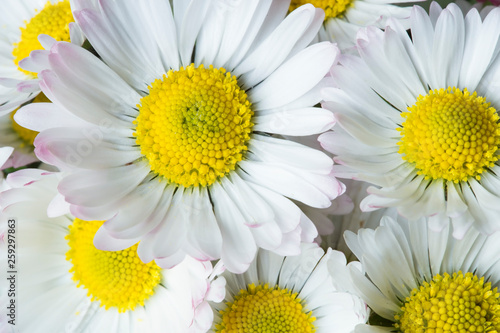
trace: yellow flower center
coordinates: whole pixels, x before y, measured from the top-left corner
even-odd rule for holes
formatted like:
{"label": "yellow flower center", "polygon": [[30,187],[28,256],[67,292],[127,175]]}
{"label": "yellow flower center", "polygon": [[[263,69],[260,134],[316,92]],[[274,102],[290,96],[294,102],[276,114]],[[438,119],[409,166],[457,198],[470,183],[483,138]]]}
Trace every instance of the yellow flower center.
{"label": "yellow flower center", "polygon": [[29,22],[25,22],[27,27],[21,27],[21,38],[19,42],[14,44],[14,48],[12,53],[14,57],[14,62],[20,71],[21,71],[36,78],[37,74],[24,70],[18,66],[20,61],[29,56],[30,52],[34,50],[44,49],[38,40],[39,34],[47,34],[59,41],[70,41],[70,37],[68,24],[74,21],[71,10],[69,0],[64,0],[53,5],[49,0],[43,9],[36,14]]}
{"label": "yellow flower center", "polygon": [[408,107],[408,112],[403,112],[402,117],[406,119],[399,130],[402,137],[399,143],[399,152],[404,160],[415,164],[418,174],[425,175],[427,179],[443,179],[456,182],[465,181],[470,177],[474,177],[479,180],[482,172],[487,168],[492,166],[498,159],[497,151],[500,144],[500,127],[498,122],[499,116],[494,108],[475,92],[471,95],[465,88],[463,92],[456,88],[448,88],[431,91],[425,96],[419,96],[415,105]]}
{"label": "yellow flower center", "polygon": [[304,0],[292,0],[290,6],[289,10],[290,12],[303,5],[309,3],[316,7],[325,10],[325,21],[331,18],[342,17],[344,13],[348,8],[352,6],[353,0],[308,0],[310,1]]}
{"label": "yellow flower center", "polygon": [[484,277],[480,278],[469,272],[465,274],[459,272],[452,275],[446,274],[434,276],[430,283],[426,282],[418,289],[413,290],[410,297],[407,297],[401,309],[401,313],[395,316],[396,323],[395,327],[405,333],[434,333],[459,332],[463,333],[472,332],[500,332],[500,309],[499,294],[496,288],[491,290],[491,283],[484,283]]}
{"label": "yellow flower center", "polygon": [[222,319],[216,326],[215,332],[220,333],[255,333],[259,332],[274,333],[311,333],[316,331],[313,323],[316,318],[312,316],[312,312],[306,312],[302,301],[298,298],[296,293],[293,293],[287,289],[282,289],[278,287],[270,288],[268,284],[255,286],[255,284],[250,284],[246,290],[241,290],[239,294],[234,297],[234,301],[226,304],[225,310],[220,311]]}
{"label": "yellow flower center", "polygon": [[73,274],[73,280],[78,283],[78,287],[83,285],[88,291],[88,296],[92,296],[92,301],[100,301],[105,308],[116,307],[120,313],[133,309],[139,305],[144,305],[144,301],[154,294],[154,288],[161,282],[161,268],[153,262],[146,264],[141,261],[137,254],[137,244],[127,249],[120,251],[104,251],[96,249],[92,241],[98,228],[102,225],[103,221],[84,221],[76,218],[69,227],[69,234],[66,236],[70,249],[66,254],[66,259],[74,265],[70,270]]}
{"label": "yellow flower center", "polygon": [[238,86],[237,79],[224,69],[206,68],[202,65],[197,68],[192,64],[177,71],[170,70],[162,79],[155,80],[149,89],[149,94],[140,100],[139,115],[135,121],[136,129],[134,135],[142,153],[147,159],[153,171],[171,182],[185,187],[194,186],[208,186],[234,169],[237,163],[243,159],[253,124],[251,120],[253,113],[245,92]]}
{"label": "yellow flower center", "polygon": [[[14,116],[19,109],[19,108],[9,114],[12,122],[12,128],[19,136],[23,141],[20,147],[29,146],[33,146],[34,141],[39,132],[33,131],[23,127],[14,120]],[[41,93],[35,97],[32,103],[50,103],[51,101],[42,93]]]}

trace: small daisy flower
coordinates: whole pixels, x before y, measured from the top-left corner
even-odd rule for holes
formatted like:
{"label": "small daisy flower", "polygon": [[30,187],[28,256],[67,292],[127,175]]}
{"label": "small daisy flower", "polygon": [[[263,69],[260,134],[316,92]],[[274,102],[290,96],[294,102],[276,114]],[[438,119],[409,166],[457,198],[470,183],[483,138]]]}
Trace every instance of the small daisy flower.
{"label": "small daisy flower", "polygon": [[399,20],[407,29],[409,26],[409,19],[411,7],[404,7],[400,4],[411,2],[407,0],[292,0],[290,4],[291,11],[304,4],[309,3],[325,11],[324,23],[319,33],[319,39],[323,41],[329,41],[336,42],[342,50],[346,50],[355,46],[356,34],[360,28],[374,25],[380,28],[385,27],[387,18],[391,17]]}
{"label": "small daisy flower", "polygon": [[[16,257],[15,265],[16,277],[16,328],[24,332],[161,332],[167,328],[173,332],[203,332],[191,329],[195,310],[194,306],[207,297],[206,293],[210,286],[207,279],[212,266],[187,258],[173,269],[163,269],[154,263],[145,264],[137,256],[136,245],[117,252],[97,250],[93,244],[93,236],[103,221],[84,221],[67,214],[52,218],[47,218],[47,210],[50,205],[52,212],[64,210],[64,205],[54,200],[59,174],[49,174],[37,169],[25,169],[9,175],[7,181],[12,188],[0,194],[1,218],[2,229],[10,228],[15,230]],[[6,308],[8,300],[6,293],[2,293],[0,300],[2,308]],[[7,256],[0,256],[1,267],[7,267]],[[8,241],[4,240],[1,244],[2,253],[6,253]],[[210,316],[212,312],[198,311],[201,317]]]}
{"label": "small daisy flower", "polygon": [[498,262],[499,242],[500,232],[487,236],[472,228],[459,240],[453,237],[451,226],[447,226],[438,232],[432,231],[425,219],[412,224],[402,218],[397,222],[391,218],[385,216],[376,230],[366,229],[360,230],[357,235],[351,232],[346,233],[347,244],[359,259],[366,274],[354,269],[350,269],[354,285],[362,297],[377,315],[388,321],[386,327],[363,325],[357,326],[356,333],[379,332],[494,332],[500,330],[500,294],[497,289],[500,285],[500,272]]}
{"label": "small daisy flower", "polygon": [[315,244],[303,244],[301,255],[283,257],[261,249],[246,273],[240,274],[231,273],[227,271],[221,274],[226,283],[226,295],[224,301],[219,303],[209,302],[214,309],[214,325],[211,331],[216,333],[225,332],[285,332],[289,333],[324,332],[352,332],[356,324],[365,323],[368,316],[367,307],[358,297],[338,289],[335,282],[336,276],[329,272],[329,265],[346,267],[345,258],[340,252],[328,250],[326,253]]}
{"label": "small daisy flower", "polygon": [[411,39],[404,28],[392,19],[384,31],[371,27],[360,32],[357,41],[360,57],[345,56],[331,72],[339,87],[326,90],[324,107],[334,111],[338,124],[334,131],[321,135],[320,140],[324,148],[337,156],[333,159],[341,165],[334,171],[337,176],[367,181],[378,186],[369,188],[370,195],[361,202],[362,210],[372,210],[384,207],[397,207],[400,214],[413,220],[429,215],[431,228],[439,231],[449,220],[454,224],[456,237],[461,237],[472,224],[486,234],[500,229],[498,219],[500,196],[500,161],[500,127],[498,112],[500,101],[497,90],[500,79],[500,61],[498,55],[500,28],[500,9],[495,9],[482,21],[476,9],[471,10],[464,19],[462,12],[454,3],[443,10],[434,2],[429,15],[420,7],[414,6],[411,18]]}
{"label": "small daisy flower", "polygon": [[138,253],[143,262],[154,260],[163,267],[172,267],[188,254],[200,260],[222,259],[229,270],[242,272],[251,264],[258,247],[297,255],[301,241],[312,242],[316,234],[315,227],[290,199],[318,208],[327,208],[345,188],[331,174],[333,161],[325,154],[287,139],[283,135],[302,136],[322,133],[334,124],[332,112],[314,106],[319,102],[323,79],[338,55],[337,47],[327,42],[309,45],[322,21],[321,11],[310,5],[301,7],[282,20],[288,9],[278,1],[210,1],[174,1],[172,6],[167,2],[107,2],[75,1],[74,16],[90,42],[102,59],[98,59],[84,49],[65,42],[56,43],[38,59],[29,57],[40,73],[42,90],[55,103],[49,104],[38,103],[25,106],[14,118],[23,126],[40,132],[35,141],[37,157],[69,173],[62,180],[58,188],[70,204],[73,215],[86,220],[107,220],[96,235],[95,243],[98,248],[117,250],[139,242]]}

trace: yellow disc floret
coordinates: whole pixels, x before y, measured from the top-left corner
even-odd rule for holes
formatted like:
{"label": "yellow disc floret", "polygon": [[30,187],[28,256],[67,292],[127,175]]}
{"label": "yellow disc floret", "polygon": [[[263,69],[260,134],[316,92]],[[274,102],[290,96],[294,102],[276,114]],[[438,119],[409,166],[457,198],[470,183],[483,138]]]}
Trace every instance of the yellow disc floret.
{"label": "yellow disc floret", "polygon": [[161,268],[153,262],[146,264],[141,261],[137,254],[137,244],[127,249],[120,251],[104,251],[96,249],[92,241],[98,228],[102,225],[103,221],[84,221],[77,218],[69,227],[69,233],[66,237],[70,248],[66,255],[66,259],[71,262],[73,266],[70,271],[73,275],[73,280],[78,283],[78,287],[82,286],[88,290],[88,296],[92,296],[92,301],[100,301],[101,306],[106,308],[115,307],[120,312],[132,310],[139,305],[144,305],[144,301],[154,294],[154,290],[161,280]]}
{"label": "yellow disc floret", "polygon": [[[19,108],[12,112],[10,116],[12,123],[12,127],[15,132],[19,135],[23,142],[20,147],[29,146],[33,146],[34,141],[39,132],[33,131],[23,127],[14,120],[14,116],[19,109]],[[50,103],[51,101],[42,93],[41,93],[35,97],[32,103]]]}
{"label": "yellow disc floret", "polygon": [[405,120],[399,129],[401,136],[399,152],[404,160],[415,164],[418,174],[425,175],[427,179],[443,179],[457,183],[461,181],[466,181],[470,176],[480,180],[480,174],[493,165],[498,159],[498,148],[500,144],[500,135],[499,116],[494,108],[475,92],[471,94],[465,89],[449,88],[430,91],[428,95],[418,97],[416,104],[410,107],[402,115]]}
{"label": "yellow disc floret", "polygon": [[282,289],[278,287],[270,288],[268,284],[255,286],[255,284],[250,284],[246,290],[241,290],[239,294],[235,296],[233,302],[226,303],[226,308],[220,311],[221,317],[220,322],[215,325],[215,332],[220,333],[256,333],[260,332],[273,333],[311,333],[316,331],[313,323],[315,319],[310,311],[306,312],[303,302],[298,298],[296,294],[287,289]]}
{"label": "yellow disc floret", "polygon": [[309,3],[316,7],[325,10],[325,21],[330,18],[342,17],[344,13],[352,4],[352,0],[292,0],[290,6],[290,12],[303,5]]}
{"label": "yellow disc floret", "polygon": [[140,100],[139,115],[135,121],[136,127],[135,136],[142,153],[147,159],[153,172],[163,177],[172,183],[186,187],[195,186],[208,186],[235,169],[236,163],[242,160],[245,153],[253,124],[251,120],[253,113],[245,92],[238,85],[236,77],[223,69],[207,68],[191,65],[176,71],[171,70],[161,79],[155,80],[149,89],[149,94]]}
{"label": "yellow disc floret", "polygon": [[491,289],[491,283],[484,283],[484,277],[480,278],[469,272],[465,274],[458,272],[451,276],[447,273],[435,275],[431,282],[425,282],[419,288],[412,291],[411,296],[407,297],[400,313],[395,316],[396,323],[395,327],[404,333],[440,333],[455,332],[459,333],[478,332],[500,332],[500,307],[498,288]]}
{"label": "yellow disc floret", "polygon": [[40,34],[47,34],[59,41],[70,41],[70,37],[68,24],[74,21],[71,10],[69,1],[67,0],[52,4],[49,0],[43,9],[36,14],[29,22],[25,22],[26,26],[20,28],[21,32],[21,38],[19,42],[14,44],[14,48],[12,53],[14,57],[14,62],[20,71],[32,76],[36,77],[36,73],[29,72],[19,67],[18,65],[20,61],[29,56],[31,51],[35,50],[44,49],[37,39]]}

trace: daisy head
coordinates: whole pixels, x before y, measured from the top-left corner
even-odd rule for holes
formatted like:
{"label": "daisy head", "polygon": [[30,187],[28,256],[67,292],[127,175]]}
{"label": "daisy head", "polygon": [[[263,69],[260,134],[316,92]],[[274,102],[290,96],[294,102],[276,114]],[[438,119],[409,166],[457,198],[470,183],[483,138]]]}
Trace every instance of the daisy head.
{"label": "daisy head", "polygon": [[290,10],[293,10],[307,3],[309,3],[325,11],[324,23],[318,34],[320,40],[331,41],[337,43],[342,50],[352,49],[355,45],[356,33],[360,28],[374,25],[380,28],[384,27],[388,18],[398,19],[407,29],[409,26],[409,19],[411,7],[405,7],[402,5],[409,0],[387,0],[377,1],[355,0],[292,0],[290,4]]}
{"label": "daisy head", "polygon": [[320,139],[324,147],[336,155],[335,160],[342,165],[336,171],[339,176],[364,180],[379,186],[369,188],[370,195],[361,202],[362,210],[373,210],[382,207],[396,207],[403,216],[413,219],[429,215],[432,229],[439,230],[449,221],[453,222],[456,237],[461,237],[471,225],[488,234],[499,229],[498,218],[499,183],[500,129],[498,112],[500,101],[497,90],[500,79],[500,60],[498,56],[500,16],[500,9],[494,9],[483,21],[475,8],[465,17],[454,3],[443,10],[433,2],[429,15],[419,6],[413,8],[411,19],[411,39],[402,26],[391,20],[384,32],[372,26],[358,33],[359,57],[345,56],[332,71],[332,76],[337,80],[339,88],[325,90],[325,107],[334,111],[339,124],[334,131],[323,135]]}
{"label": "daisy head", "polygon": [[[195,310],[202,323],[207,315],[211,318],[211,313],[197,308],[207,298],[206,293],[210,288],[208,278],[212,269],[210,263],[201,263],[191,258],[187,258],[173,269],[162,269],[153,262],[144,264],[137,255],[137,245],[120,251],[100,251],[93,246],[93,237],[103,221],[83,221],[68,213],[60,215],[67,207],[56,192],[59,175],[46,173],[37,169],[24,169],[8,176],[7,181],[12,188],[0,193],[2,245],[5,254],[8,244],[16,244],[16,259],[8,263],[16,275],[17,289],[16,300],[18,311],[16,326],[22,331],[63,332],[101,332],[105,331],[128,332],[161,332],[167,327],[174,332],[205,332],[192,329]],[[3,308],[8,300],[6,294],[2,294],[0,301]],[[1,256],[2,267],[7,267],[7,256]],[[58,217],[47,218],[47,211]]]}
{"label": "daisy head", "polygon": [[29,59],[38,70],[42,89],[54,104],[25,106],[15,117],[23,125],[40,132],[35,142],[37,157],[68,172],[57,187],[70,204],[73,215],[86,220],[107,220],[99,230],[94,243],[98,248],[118,250],[140,242],[137,253],[145,263],[154,260],[164,268],[178,264],[187,253],[200,260],[223,259],[228,270],[243,271],[251,263],[258,247],[286,254],[298,254],[301,241],[311,242],[317,234],[315,227],[291,200],[324,209],[345,189],[331,174],[332,161],[326,154],[295,142],[290,137],[318,134],[330,128],[334,121],[331,112],[314,106],[321,100],[320,90],[325,84],[324,77],[338,55],[337,47],[327,42],[308,46],[322,23],[321,11],[307,4],[284,18],[288,9],[281,1],[219,1],[103,2],[75,1],[74,16],[102,60],[81,48],[65,42],[56,43],[40,57]]}
{"label": "daisy head", "polygon": [[500,285],[500,277],[497,254],[500,234],[496,233],[486,236],[473,229],[469,229],[460,241],[453,237],[452,229],[449,225],[438,232],[430,230],[427,220],[423,219],[416,223],[401,219],[397,221],[385,216],[376,230],[362,229],[356,234],[348,231],[345,236],[347,244],[361,262],[365,275],[358,270],[350,270],[354,286],[376,315],[372,316],[373,321],[380,323],[385,321],[385,327],[362,325],[357,328],[355,332],[381,332],[385,331],[408,332],[493,332],[500,330],[500,294],[497,289]]}
{"label": "daisy head", "polygon": [[261,249],[246,273],[240,274],[225,272],[220,275],[226,281],[226,291],[224,301],[219,303],[210,302],[214,312],[213,332],[271,332],[275,333],[336,332],[351,332],[357,324],[365,323],[368,316],[367,307],[358,297],[340,289],[336,282],[337,272],[330,273],[329,266],[346,270],[345,257],[339,252],[328,250],[326,253],[315,244],[302,244],[302,253],[297,256],[283,257]]}

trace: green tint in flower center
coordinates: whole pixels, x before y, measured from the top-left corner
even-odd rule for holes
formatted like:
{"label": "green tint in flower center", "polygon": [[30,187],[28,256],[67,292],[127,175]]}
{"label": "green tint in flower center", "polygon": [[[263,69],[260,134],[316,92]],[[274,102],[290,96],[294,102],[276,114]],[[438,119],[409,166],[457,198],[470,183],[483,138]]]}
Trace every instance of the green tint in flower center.
{"label": "green tint in flower center", "polygon": [[236,77],[224,69],[206,68],[202,65],[197,68],[193,64],[177,71],[170,70],[162,79],[155,80],[149,89],[149,94],[141,99],[139,107],[139,115],[135,121],[136,129],[134,135],[143,155],[147,158],[152,171],[173,183],[186,187],[195,186],[208,186],[235,169],[237,163],[243,159],[253,124],[251,120],[253,113],[245,91],[238,86]]}

